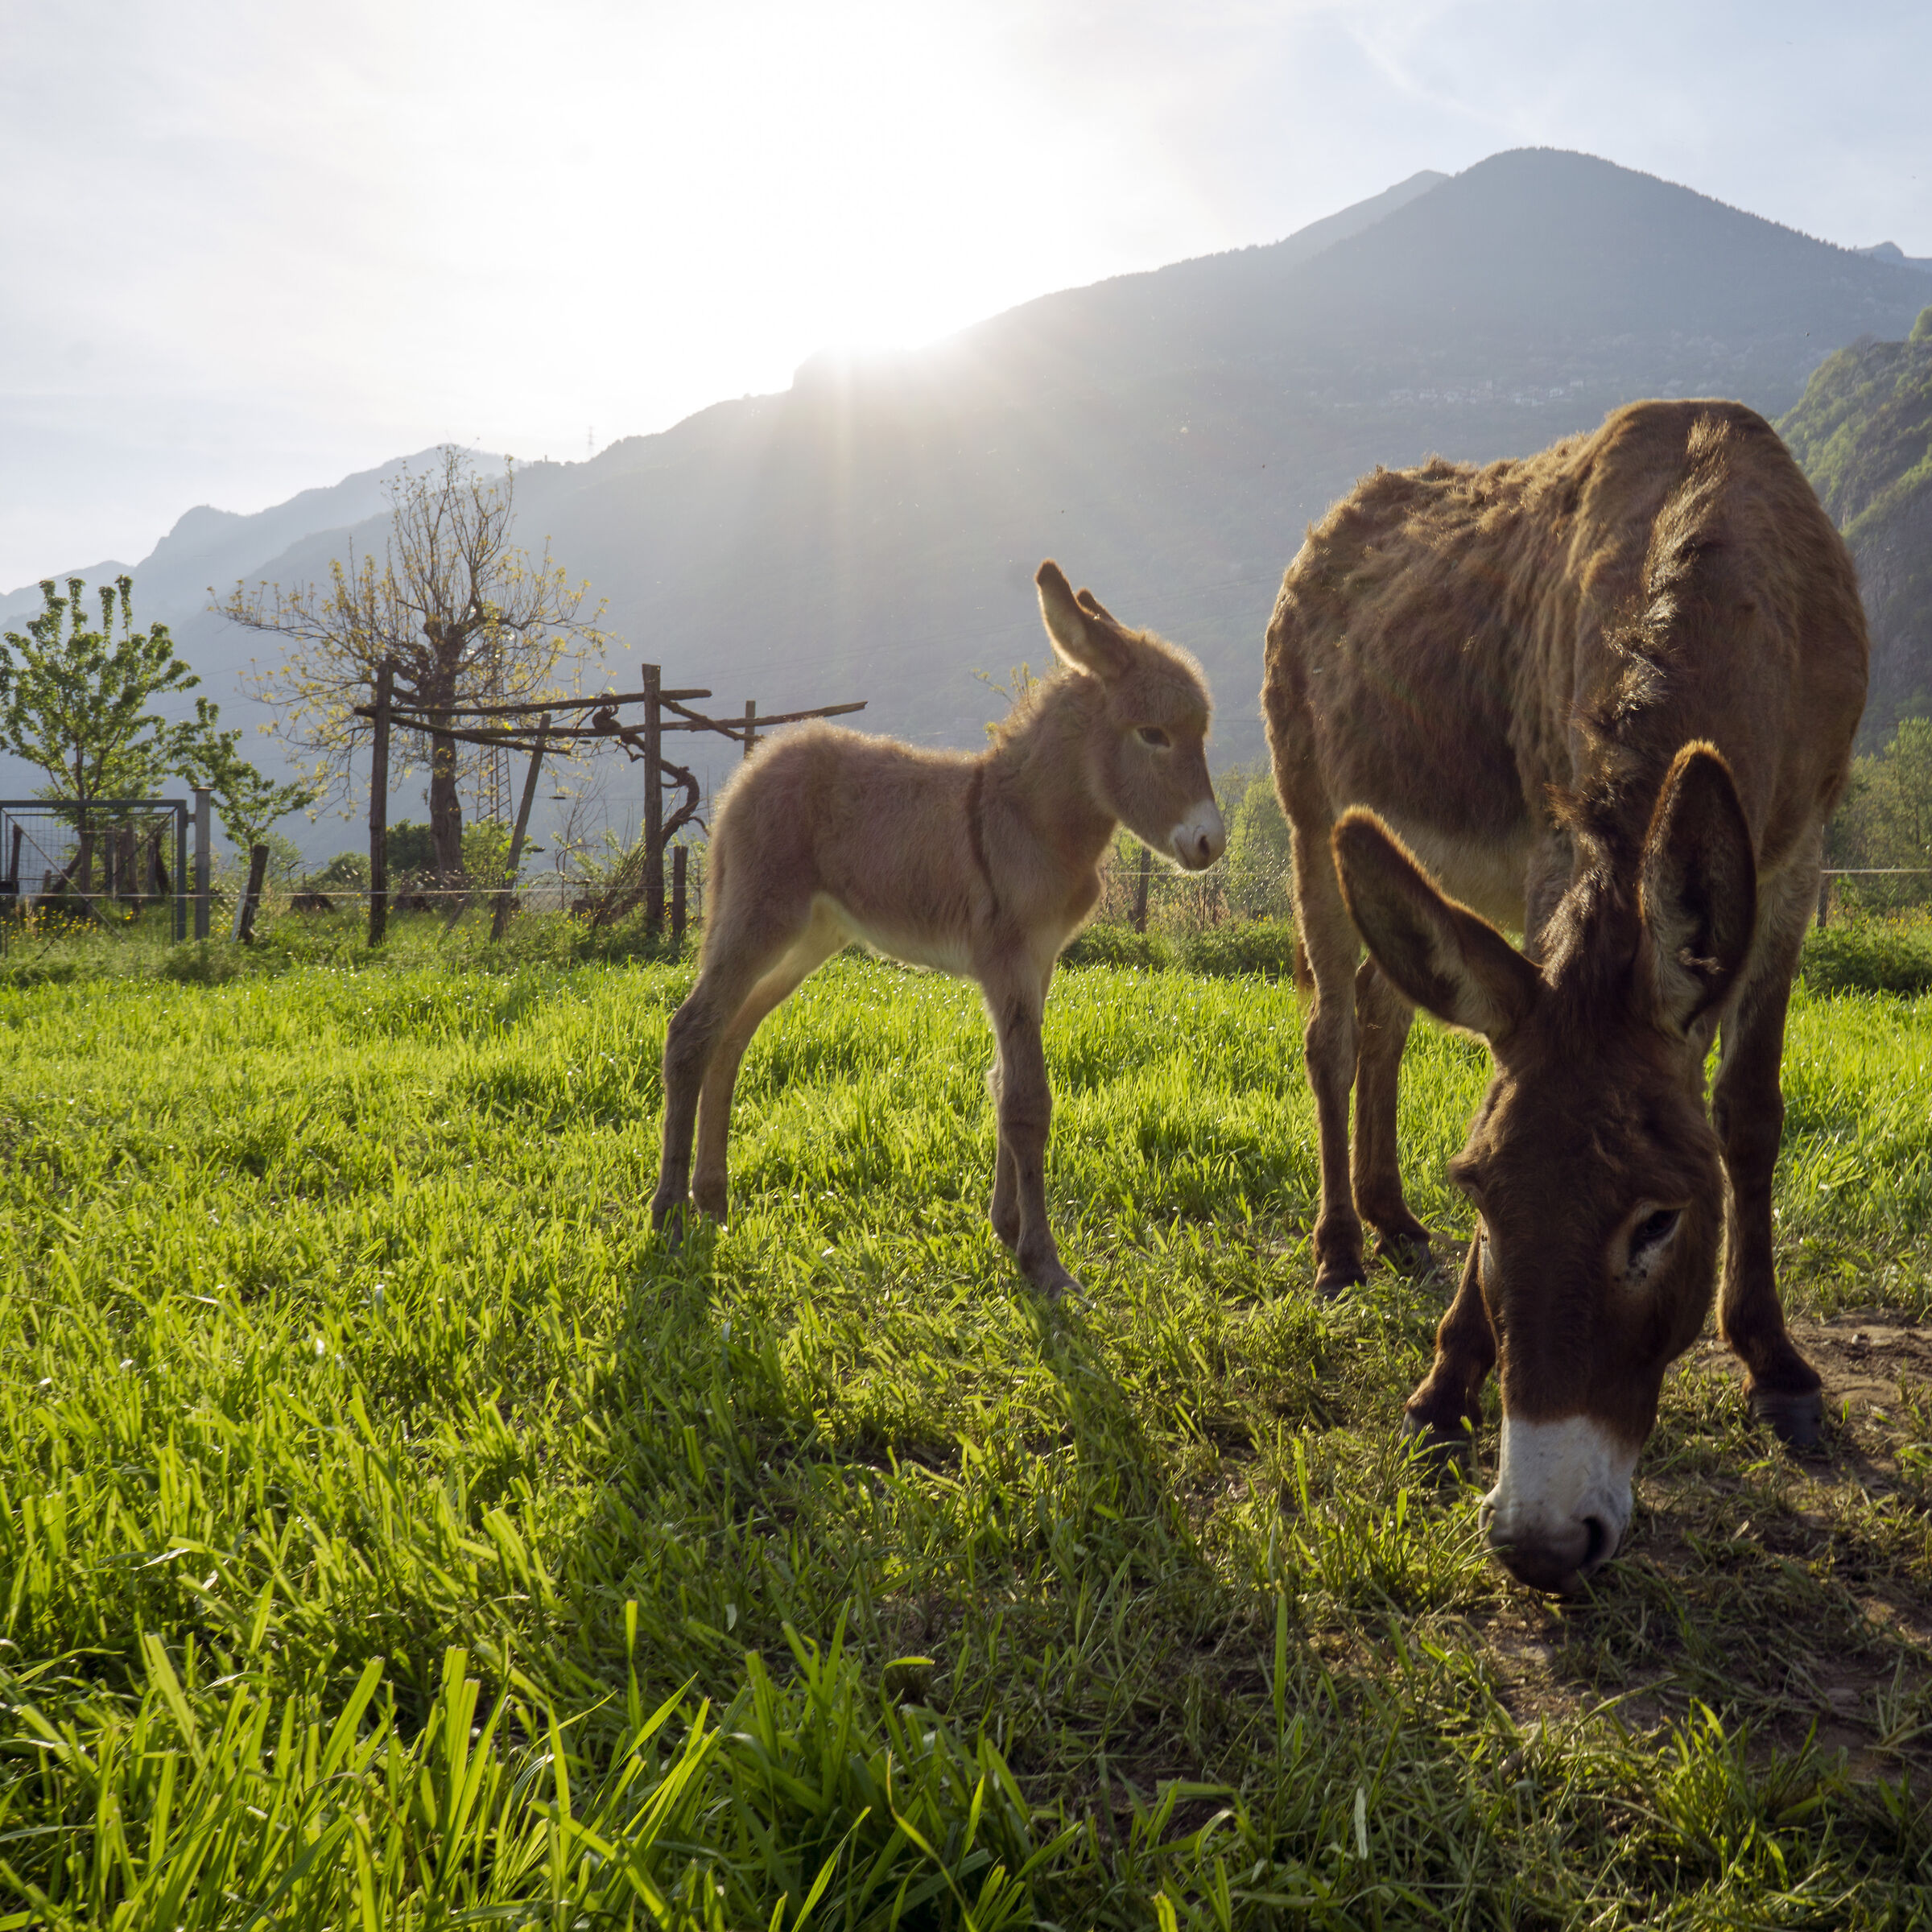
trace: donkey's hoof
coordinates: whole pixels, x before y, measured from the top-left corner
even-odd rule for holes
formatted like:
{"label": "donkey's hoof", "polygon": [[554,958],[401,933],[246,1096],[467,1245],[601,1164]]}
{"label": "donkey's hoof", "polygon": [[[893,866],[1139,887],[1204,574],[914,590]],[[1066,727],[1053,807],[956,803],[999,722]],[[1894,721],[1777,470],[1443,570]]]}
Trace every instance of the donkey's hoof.
{"label": "donkey's hoof", "polygon": [[729,1197],[726,1189],[721,1186],[713,1188],[695,1184],[692,1191],[692,1203],[697,1212],[708,1217],[721,1227],[728,1221]]}
{"label": "donkey's hoof", "polygon": [[1047,1302],[1081,1302],[1086,1294],[1080,1280],[1056,1261],[1050,1264],[1037,1265],[1025,1270],[1030,1284]]}
{"label": "donkey's hoof", "polygon": [[1754,1419],[1768,1424],[1782,1443],[1796,1450],[1812,1447],[1818,1443],[1823,1431],[1823,1409],[1822,1393],[1818,1389],[1793,1395],[1754,1389],[1749,1396],[1749,1410]]}
{"label": "donkey's hoof", "polygon": [[1364,1285],[1368,1277],[1360,1261],[1352,1264],[1343,1262],[1325,1262],[1319,1268],[1313,1290],[1318,1299],[1324,1301],[1335,1299],[1351,1289]]}
{"label": "donkey's hoof", "polygon": [[1379,1236],[1377,1245],[1377,1257],[1404,1275],[1418,1279],[1429,1274],[1435,1264],[1436,1256],[1430,1232],[1418,1226],[1411,1230],[1383,1231]]}
{"label": "donkey's hoof", "polygon": [[1439,1480],[1472,1479],[1475,1473],[1474,1425],[1464,1418],[1452,1427],[1444,1427],[1406,1410],[1400,1432],[1409,1445],[1412,1456],[1426,1465]]}

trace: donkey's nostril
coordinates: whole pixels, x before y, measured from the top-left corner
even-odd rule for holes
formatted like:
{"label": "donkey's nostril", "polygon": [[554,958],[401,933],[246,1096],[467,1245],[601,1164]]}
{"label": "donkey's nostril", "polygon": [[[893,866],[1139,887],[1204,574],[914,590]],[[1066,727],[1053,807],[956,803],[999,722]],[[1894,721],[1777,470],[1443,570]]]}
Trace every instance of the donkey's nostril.
{"label": "donkey's nostril", "polygon": [[1591,1516],[1585,1518],[1583,1524],[1587,1539],[1585,1552],[1578,1567],[1579,1572],[1587,1577],[1613,1554],[1613,1543],[1608,1527],[1600,1517]]}

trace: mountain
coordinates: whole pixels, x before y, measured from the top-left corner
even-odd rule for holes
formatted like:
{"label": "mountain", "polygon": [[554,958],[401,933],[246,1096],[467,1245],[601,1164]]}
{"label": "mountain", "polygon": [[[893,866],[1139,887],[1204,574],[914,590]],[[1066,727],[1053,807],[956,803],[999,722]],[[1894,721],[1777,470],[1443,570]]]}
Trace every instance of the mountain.
{"label": "mountain", "polygon": [[1860,748],[1874,751],[1888,741],[1901,716],[1932,716],[1932,306],[1926,307],[1905,341],[1861,341],[1829,357],[1812,376],[1800,403],[1777,426],[1843,533],[1857,564],[1872,642],[1871,684]]}
{"label": "mountain", "polygon": [[[1925,300],[1917,269],[1816,241],[1665,182],[1582,155],[1527,149],[1497,155],[1454,177],[1420,176],[1286,239],[1045,296],[912,354],[813,357],[786,393],[720,403],[658,435],[627,438],[584,464],[534,464],[518,469],[519,530],[609,600],[609,626],[630,642],[633,665],[613,667],[619,688],[634,688],[634,659],[659,661],[671,683],[710,685],[726,712],[755,696],[762,712],[865,697],[862,725],[935,743],[976,744],[994,702],[972,674],[1046,658],[1030,577],[1050,554],[1128,621],[1151,625],[1196,650],[1218,694],[1217,759],[1258,755],[1260,641],[1280,578],[1308,522],[1366,469],[1441,454],[1474,460],[1534,450],[1641,395],[1730,394],[1773,415],[1791,408],[1827,353],[1864,335],[1901,336]],[[320,576],[343,539],[316,508],[281,507],[311,529],[287,549],[243,559],[270,532],[260,518],[180,529],[137,573],[137,609],[175,619],[183,648],[225,705],[257,640],[153,588]],[[707,769],[721,775],[733,749],[720,740]],[[635,782],[613,768],[613,796]]]}
{"label": "mountain", "polygon": [[1896,243],[1888,241],[1856,250],[1861,254],[1895,264],[1904,265],[1932,275],[1932,258],[1913,258],[1906,256]]}

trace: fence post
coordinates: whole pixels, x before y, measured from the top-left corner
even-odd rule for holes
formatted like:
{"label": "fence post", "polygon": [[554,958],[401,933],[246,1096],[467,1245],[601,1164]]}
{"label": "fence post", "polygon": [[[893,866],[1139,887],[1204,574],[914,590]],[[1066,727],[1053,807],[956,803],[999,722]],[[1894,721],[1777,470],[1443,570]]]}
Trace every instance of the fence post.
{"label": "fence post", "polygon": [[1816,926],[1822,931],[1827,928],[1831,875],[1827,872],[1821,872],[1816,913]]}
{"label": "fence post", "polygon": [[502,939],[514,904],[515,881],[544,753],[546,741],[552,716],[547,711],[541,715],[510,848],[503,887],[498,894],[493,916],[490,938],[493,943]]}
{"label": "fence post", "polygon": [[756,700],[747,700],[745,704],[741,759],[749,759],[755,744],[756,734]]}
{"label": "fence post", "polygon": [[188,814],[186,806],[176,801],[174,807],[175,828],[174,871],[170,896],[173,908],[173,933],[176,944],[186,939],[188,930]]}
{"label": "fence post", "polygon": [[647,931],[654,936],[663,930],[664,910],[662,778],[660,771],[661,720],[658,694],[661,687],[661,670],[658,665],[648,664],[642,667],[645,687],[644,761],[646,767],[643,836],[645,852],[644,906]]}
{"label": "fence post", "polygon": [[211,833],[210,815],[211,792],[208,787],[196,786],[194,789],[194,866],[195,937],[199,941],[209,937],[211,896]]}
{"label": "fence post", "polygon": [[255,918],[264,883],[270,850],[266,844],[252,844],[247,885],[237,903],[231,938],[243,945],[252,945]]}
{"label": "fence post", "polygon": [[1152,862],[1151,850],[1142,844],[1133,922],[1136,933],[1144,933],[1146,930]]}
{"label": "fence post", "polygon": [[370,843],[370,890],[367,944],[373,947],[382,943],[386,931],[388,893],[386,844],[386,813],[391,703],[394,672],[393,663],[386,658],[378,669],[375,688],[370,779],[371,791],[369,824]]}
{"label": "fence post", "polygon": [[681,843],[671,848],[673,859],[671,908],[671,936],[674,944],[681,946],[686,931],[687,906],[687,848]]}

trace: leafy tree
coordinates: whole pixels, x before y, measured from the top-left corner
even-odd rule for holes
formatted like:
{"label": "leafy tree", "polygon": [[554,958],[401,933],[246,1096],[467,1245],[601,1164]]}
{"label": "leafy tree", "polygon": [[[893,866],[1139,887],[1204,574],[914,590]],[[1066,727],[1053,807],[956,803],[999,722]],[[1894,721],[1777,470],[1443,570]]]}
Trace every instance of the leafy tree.
{"label": "leafy tree", "polygon": [[1237,915],[1249,919],[1291,917],[1290,889],[1291,852],[1289,830],[1269,775],[1265,771],[1249,782],[1230,812],[1228,848],[1224,861],[1229,904]]}
{"label": "leafy tree", "polygon": [[180,769],[192,784],[209,789],[213,807],[227,837],[244,852],[257,843],[269,842],[270,828],[289,813],[310,805],[317,795],[313,786],[297,782],[275,782],[240,754],[237,747],[242,734],[239,729],[220,730],[217,707],[206,700],[197,700],[197,733],[186,751]]}
{"label": "leafy tree", "polygon": [[[456,707],[478,703],[530,701],[556,692],[552,680],[560,665],[602,653],[601,605],[588,620],[580,615],[588,586],[571,586],[546,549],[537,564],[509,541],[514,519],[514,469],[493,482],[478,476],[464,452],[446,446],[436,469],[399,477],[387,488],[392,520],[380,565],[372,555],[332,562],[328,586],[237,585],[218,608],[233,621],[283,639],[282,662],[255,678],[258,693],[277,708],[282,735],[310,758],[319,795],[347,796],[353,753],[367,741],[371,724],[356,710],[369,704],[382,663],[392,663],[395,700],[441,725],[451,724]],[[462,819],[456,745],[431,739],[429,801],[436,870],[448,877],[462,873]],[[393,755],[402,770],[423,759],[420,735],[399,732]]]}
{"label": "leafy tree", "polygon": [[9,630],[0,649],[0,745],[46,773],[52,782],[45,795],[86,802],[100,797],[147,797],[164,776],[184,770],[214,714],[214,708],[200,700],[195,720],[169,723],[150,710],[154,700],[167,693],[190,691],[200,681],[177,656],[165,625],[137,633],[131,620],[131,579],[125,575],[99,591],[101,615],[98,630],[88,625],[82,579],[68,580],[68,597],[58,597],[53,579],[42,581],[44,610],[29,621],[26,634]]}
{"label": "leafy tree", "polygon": [[1909,871],[1932,871],[1932,720],[1909,716],[1900,720],[1892,739],[1881,753],[1855,759],[1849,783],[1827,833],[1827,863],[1837,868],[1905,868],[1909,876],[1859,879],[1846,881],[1852,900],[1877,907],[1922,902],[1932,895],[1932,877],[1909,877]]}

